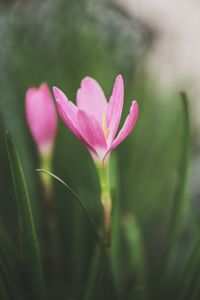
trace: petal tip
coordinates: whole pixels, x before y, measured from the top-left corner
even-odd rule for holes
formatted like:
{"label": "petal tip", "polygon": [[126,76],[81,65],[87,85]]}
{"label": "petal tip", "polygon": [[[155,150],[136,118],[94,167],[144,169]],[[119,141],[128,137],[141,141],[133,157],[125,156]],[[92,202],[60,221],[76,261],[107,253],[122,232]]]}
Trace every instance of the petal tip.
{"label": "petal tip", "polygon": [[121,74],[117,75],[116,77],[114,86],[118,86],[116,87],[121,90],[123,93],[124,87],[124,82],[123,78]]}
{"label": "petal tip", "polygon": [[39,87],[40,88],[44,89],[48,88],[48,84],[46,82],[42,82]]}
{"label": "petal tip", "polygon": [[55,95],[55,99],[58,103],[60,100],[60,93],[58,88],[54,86],[52,89],[53,91],[54,97]]}
{"label": "petal tip", "polygon": [[122,80],[123,80],[123,76],[120,74],[118,74],[116,78]]}
{"label": "petal tip", "polygon": [[134,110],[138,113],[139,109],[139,106],[137,100],[133,100],[132,102],[132,106]]}
{"label": "petal tip", "polygon": [[118,74],[116,77],[116,82],[121,83],[123,85],[124,82],[123,77],[121,74]]}
{"label": "petal tip", "polygon": [[79,86],[82,88],[88,85],[89,83],[90,85],[90,82],[94,80],[93,78],[89,76],[85,76],[81,81],[81,85]]}
{"label": "petal tip", "polygon": [[26,92],[25,95],[26,101],[31,101],[30,98],[31,100],[32,96],[34,96],[37,91],[38,90],[34,87],[30,87]]}

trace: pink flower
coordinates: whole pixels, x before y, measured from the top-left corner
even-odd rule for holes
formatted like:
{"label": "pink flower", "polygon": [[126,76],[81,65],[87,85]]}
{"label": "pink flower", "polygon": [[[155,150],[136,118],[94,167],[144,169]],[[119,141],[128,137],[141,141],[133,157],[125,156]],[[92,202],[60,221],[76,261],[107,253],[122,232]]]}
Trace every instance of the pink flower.
{"label": "pink flower", "polygon": [[89,77],[85,77],[81,82],[81,86],[78,90],[77,95],[76,106],[71,102],[60,89],[54,86],[53,90],[56,101],[58,111],[65,125],[70,129],[72,133],[84,143],[90,152],[95,161],[99,162],[99,161],[103,162],[110,152],[118,146],[130,133],[134,127],[138,116],[138,105],[136,101],[132,102],[129,115],[128,115],[122,128],[116,136],[121,117],[124,98],[124,87],[122,75],[118,75],[115,81],[112,93],[109,102],[107,102],[104,93],[98,83],[93,79]]}
{"label": "pink flower", "polygon": [[51,151],[54,145],[55,138],[57,127],[57,117],[55,107],[48,85],[46,83],[42,83],[39,88],[32,87],[27,90],[26,95],[26,116],[27,120],[31,133],[40,153],[43,154]]}

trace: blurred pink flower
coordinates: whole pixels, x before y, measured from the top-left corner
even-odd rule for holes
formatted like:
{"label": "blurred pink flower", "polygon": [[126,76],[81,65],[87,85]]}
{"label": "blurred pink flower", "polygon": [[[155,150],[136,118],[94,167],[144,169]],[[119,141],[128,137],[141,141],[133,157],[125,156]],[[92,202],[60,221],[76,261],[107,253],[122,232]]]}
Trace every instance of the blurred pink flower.
{"label": "blurred pink flower", "polygon": [[68,99],[62,91],[55,86],[53,90],[56,101],[58,111],[63,121],[73,134],[81,140],[87,147],[95,161],[99,162],[103,162],[110,152],[118,146],[130,133],[134,127],[138,116],[138,105],[136,101],[133,101],[131,105],[130,112],[122,128],[115,138],[121,118],[124,98],[124,87],[122,75],[118,75],[115,81],[112,93],[109,102],[107,102],[104,93],[98,83],[93,79],[89,77],[86,77],[82,80],[81,85],[77,92],[77,100],[75,105],[70,101]]}
{"label": "blurred pink flower", "polygon": [[57,129],[57,117],[55,107],[48,85],[46,83],[42,83],[39,88],[32,87],[27,90],[26,95],[26,116],[27,120],[31,133],[40,153],[43,154],[47,153],[51,151],[54,145],[55,137]]}

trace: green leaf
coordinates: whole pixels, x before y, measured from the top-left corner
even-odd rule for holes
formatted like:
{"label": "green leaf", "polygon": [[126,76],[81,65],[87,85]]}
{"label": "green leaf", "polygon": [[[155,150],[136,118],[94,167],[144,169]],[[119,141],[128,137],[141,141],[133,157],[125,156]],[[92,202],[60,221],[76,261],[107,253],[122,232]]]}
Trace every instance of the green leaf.
{"label": "green leaf", "polygon": [[102,264],[102,249],[100,249],[99,244],[96,244],[94,249],[93,256],[91,261],[90,268],[88,273],[86,285],[85,289],[85,293],[83,299],[86,300],[94,299],[95,295],[95,291],[97,290],[97,282],[98,284],[100,280],[101,282],[102,272],[101,268]]}
{"label": "green leaf", "polygon": [[179,170],[179,182],[176,189],[174,197],[174,206],[172,209],[172,215],[170,227],[169,231],[170,237],[170,245],[172,250],[175,239],[176,240],[179,235],[183,219],[182,219],[186,203],[185,200],[186,193],[187,187],[188,175],[190,152],[190,127],[189,118],[188,105],[188,101],[186,93],[182,92],[181,93],[183,108],[183,128],[182,133],[183,131],[182,145],[181,150],[182,150],[180,163]]}
{"label": "green leaf", "polygon": [[20,264],[20,261],[19,256],[6,233],[2,227],[0,227],[0,249],[1,253],[5,253],[10,259],[9,260],[14,264],[12,265],[16,265],[16,266]]}
{"label": "green leaf", "polygon": [[122,288],[121,271],[122,268],[124,263],[121,252],[122,252],[121,236],[120,211],[120,185],[118,165],[118,161],[116,156],[115,153],[112,153],[110,164],[110,177],[112,197],[112,216],[111,239],[111,262],[112,274],[115,287],[116,290],[119,295],[120,293]]}
{"label": "green leaf", "polygon": [[11,299],[19,299],[19,289],[20,269],[20,263],[19,258],[5,231],[0,227],[0,272],[2,279],[2,286],[4,283],[4,288],[10,300]]}
{"label": "green leaf", "polygon": [[[93,238],[94,236],[93,231],[90,230],[90,223],[86,219],[85,214],[80,207],[76,206],[73,211],[72,222],[73,230],[72,237],[73,235],[72,241],[68,247],[72,247],[73,255],[72,259],[71,259],[73,267],[74,274],[75,288],[81,292],[84,286],[83,278],[85,277],[85,272],[88,268],[88,264],[91,259],[92,252],[91,251],[93,248]],[[86,189],[80,188],[78,191],[78,196],[84,203],[88,210],[92,216],[98,228],[101,228],[102,222],[102,206],[97,193],[92,192]],[[95,243],[102,249],[97,241],[95,239]],[[88,245],[90,245],[90,250],[88,250]],[[86,234],[88,237],[86,240]],[[78,223],[76,222],[78,218]]]}
{"label": "green leaf", "polygon": [[37,169],[36,171],[42,172],[52,176],[55,179],[64,185],[70,192],[73,196],[76,201],[76,202],[80,207],[83,211],[87,217],[95,232],[98,239],[102,246],[103,246],[103,240],[100,234],[95,221],[94,220],[93,216],[92,216],[83,202],[72,188],[65,182],[57,176],[50,172],[42,169]]}
{"label": "green leaf", "polygon": [[20,160],[16,149],[12,140],[11,134],[8,132],[6,132],[6,142],[9,159],[11,170],[15,191],[17,203],[19,220],[20,224],[20,233],[22,257],[24,262],[25,273],[24,282],[26,279],[26,284],[28,289],[30,289],[31,295],[35,299],[44,299],[44,290],[43,277],[38,244],[32,212],[28,193],[23,172]]}
{"label": "green leaf", "polygon": [[129,214],[125,215],[122,223],[124,236],[125,238],[125,242],[127,246],[127,256],[129,264],[127,271],[127,275],[130,275],[128,280],[130,285],[126,290],[130,290],[128,297],[129,300],[134,298],[139,299],[145,299],[146,295],[147,284],[146,279],[146,265],[144,257],[144,251],[142,242],[141,233],[140,229],[133,215],[129,213]]}
{"label": "green leaf", "polygon": [[178,288],[180,289],[180,293],[178,298],[176,299],[180,300],[184,299],[187,294],[188,288],[189,290],[192,285],[193,287],[190,293],[190,298],[193,299],[199,299],[200,289],[199,283],[200,277],[199,273],[200,259],[199,255],[200,251],[200,234],[199,230],[196,231],[197,239],[195,243],[194,241],[193,247],[188,256],[186,262],[185,260],[182,268],[181,273],[180,275],[179,273],[179,280],[177,283]]}
{"label": "green leaf", "polygon": [[0,299],[5,300],[9,300],[13,298],[9,297],[5,286],[4,283],[3,278],[0,272]]}
{"label": "green leaf", "polygon": [[183,118],[182,140],[180,161],[178,173],[178,182],[174,192],[172,211],[171,218],[169,226],[167,239],[166,242],[166,251],[164,257],[163,264],[160,265],[165,271],[164,275],[163,282],[164,283],[166,279],[172,271],[173,267],[174,260],[177,253],[180,235],[181,229],[183,224],[184,214],[187,210],[186,211],[186,206],[189,202],[186,202],[186,195],[188,178],[188,174],[190,153],[190,127],[188,107],[188,101],[187,96],[185,92],[181,92],[180,94],[182,98]]}

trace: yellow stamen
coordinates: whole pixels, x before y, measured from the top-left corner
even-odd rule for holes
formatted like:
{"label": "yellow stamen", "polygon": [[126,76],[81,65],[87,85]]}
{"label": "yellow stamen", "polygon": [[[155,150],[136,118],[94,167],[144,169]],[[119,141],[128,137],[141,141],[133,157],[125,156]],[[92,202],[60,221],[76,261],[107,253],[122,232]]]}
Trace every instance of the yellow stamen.
{"label": "yellow stamen", "polygon": [[107,129],[106,122],[106,114],[104,111],[102,114],[102,127],[105,138],[107,140],[108,137],[110,132],[110,128]]}
{"label": "yellow stamen", "polygon": [[102,114],[102,128],[105,136],[107,130],[106,129],[106,115],[104,111]]}
{"label": "yellow stamen", "polygon": [[108,137],[110,132],[110,128],[108,128],[107,132],[104,132],[105,139],[107,140]]}

